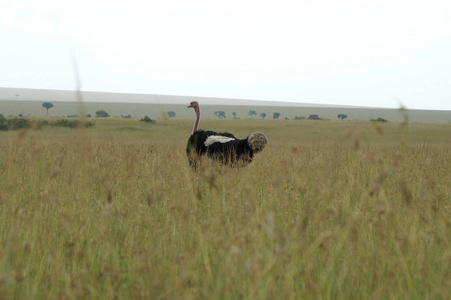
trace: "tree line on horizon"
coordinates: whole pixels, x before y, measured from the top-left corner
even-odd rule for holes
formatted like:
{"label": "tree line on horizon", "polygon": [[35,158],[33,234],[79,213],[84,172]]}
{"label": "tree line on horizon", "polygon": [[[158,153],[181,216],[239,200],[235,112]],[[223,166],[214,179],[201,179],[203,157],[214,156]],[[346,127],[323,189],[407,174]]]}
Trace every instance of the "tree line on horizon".
{"label": "tree line on horizon", "polygon": [[[311,120],[324,120],[317,114],[311,114],[307,117],[303,116],[296,116],[292,119],[297,120],[302,120],[306,119]],[[259,115],[263,120],[268,116],[264,111],[259,114],[254,110],[249,110],[248,115],[251,119],[252,118]],[[111,117],[107,111],[103,110],[97,110],[95,113],[95,117],[100,118],[104,118]],[[46,110],[46,115],[49,116],[49,109],[53,108],[54,104],[50,102],[43,102],[42,105]],[[215,111],[214,114],[217,118],[222,119],[227,118],[225,111]],[[176,118],[176,112],[171,110],[166,112],[167,117],[172,118]],[[281,113],[277,112],[274,112],[272,118],[273,120],[281,118]],[[337,115],[337,118],[343,120],[349,117],[348,115],[341,113]],[[385,122],[388,121],[380,117],[376,119],[372,119],[369,121],[379,121],[384,120]],[[121,115],[120,118],[133,118],[130,114],[126,115]],[[236,112],[232,112],[233,119],[238,119]],[[66,117],[71,118],[75,118],[79,115],[67,115]],[[92,116],[91,114],[87,114],[85,117],[91,118]],[[24,117],[24,114],[19,114],[18,117]],[[0,118],[5,116],[0,113]],[[285,120],[289,120],[289,118],[285,116]]]}

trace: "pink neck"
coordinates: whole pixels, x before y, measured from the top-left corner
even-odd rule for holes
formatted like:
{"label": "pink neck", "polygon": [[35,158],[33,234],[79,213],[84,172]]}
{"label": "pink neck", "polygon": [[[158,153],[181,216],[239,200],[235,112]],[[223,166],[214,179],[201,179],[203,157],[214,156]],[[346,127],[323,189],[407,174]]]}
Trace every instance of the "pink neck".
{"label": "pink neck", "polygon": [[197,106],[195,107],[194,108],[196,115],[196,119],[193,129],[192,134],[193,134],[198,130],[198,126],[200,121],[200,108]]}

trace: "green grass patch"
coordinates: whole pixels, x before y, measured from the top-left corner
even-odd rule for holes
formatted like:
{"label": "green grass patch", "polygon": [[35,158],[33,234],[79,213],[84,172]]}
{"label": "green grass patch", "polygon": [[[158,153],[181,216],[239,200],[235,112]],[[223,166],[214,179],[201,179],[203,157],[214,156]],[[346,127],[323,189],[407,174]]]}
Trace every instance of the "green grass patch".
{"label": "green grass patch", "polygon": [[123,126],[125,127],[120,127],[116,128],[116,130],[125,131],[141,131],[145,129],[137,127],[129,126]]}

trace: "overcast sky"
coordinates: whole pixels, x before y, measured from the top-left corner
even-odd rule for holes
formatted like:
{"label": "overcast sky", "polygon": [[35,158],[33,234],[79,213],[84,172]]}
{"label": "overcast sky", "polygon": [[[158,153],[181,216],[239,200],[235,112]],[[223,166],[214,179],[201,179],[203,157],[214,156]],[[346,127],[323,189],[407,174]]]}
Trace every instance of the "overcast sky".
{"label": "overcast sky", "polygon": [[73,57],[77,59],[82,91],[138,93],[290,101],[310,103],[389,107],[398,107],[402,104],[410,109],[438,109],[451,110],[451,0],[294,0],[260,1],[166,0],[149,1],[79,0],[75,1],[55,0],[0,0],[0,87],[74,90],[76,86]]}

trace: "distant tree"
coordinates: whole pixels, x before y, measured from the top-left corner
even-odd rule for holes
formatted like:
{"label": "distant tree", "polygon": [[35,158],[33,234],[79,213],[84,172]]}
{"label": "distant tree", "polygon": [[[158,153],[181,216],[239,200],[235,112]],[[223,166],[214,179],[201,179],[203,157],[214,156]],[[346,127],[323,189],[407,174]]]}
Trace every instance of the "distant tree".
{"label": "distant tree", "polygon": [[257,115],[257,112],[253,110],[250,110],[248,113],[248,114],[251,118],[255,115]]}
{"label": "distant tree", "polygon": [[338,118],[342,120],[346,119],[348,116],[349,115],[343,114],[338,114],[337,117]]}
{"label": "distant tree", "polygon": [[87,114],[86,116],[87,118],[91,118],[93,116],[91,114]]}
{"label": "distant tree", "polygon": [[125,118],[130,119],[131,117],[130,113],[129,115],[121,115],[121,118]]}
{"label": "distant tree", "polygon": [[19,116],[18,117],[22,118],[23,117],[25,116],[21,113],[17,115]]}
{"label": "distant tree", "polygon": [[99,110],[95,112],[96,116],[96,117],[100,117],[104,118],[109,117],[109,114],[104,110]]}
{"label": "distant tree", "polygon": [[304,120],[307,118],[303,116],[295,116],[295,118],[293,119],[298,120]]}
{"label": "distant tree", "polygon": [[370,119],[370,121],[381,122],[387,122],[387,120],[381,117],[376,118],[378,119]]}
{"label": "distant tree", "polygon": [[47,109],[47,117],[48,115],[48,110],[53,107],[55,106],[51,103],[49,102],[45,102],[41,104],[43,105],[42,106]]}
{"label": "distant tree", "polygon": [[231,113],[233,114],[235,120],[237,117],[236,116],[236,112]]}
{"label": "distant tree", "polygon": [[4,115],[0,113],[0,118],[3,117],[4,117]]}
{"label": "distant tree", "polygon": [[167,114],[169,118],[172,118],[176,116],[176,113],[173,111],[168,111]]}
{"label": "distant tree", "polygon": [[260,115],[264,120],[266,116],[266,113],[263,112],[263,113],[260,114]]}
{"label": "distant tree", "polygon": [[217,111],[214,113],[218,118],[223,119],[221,118],[226,118],[225,112],[223,111]]}
{"label": "distant tree", "polygon": [[155,124],[155,120],[153,120],[147,116],[144,117],[139,120],[142,122],[153,124]]}
{"label": "distant tree", "polygon": [[308,119],[315,120],[320,120],[319,116],[316,114],[312,114],[310,115],[309,115]]}
{"label": "distant tree", "polygon": [[273,119],[278,119],[279,118],[281,114],[277,112],[274,112],[273,117]]}

